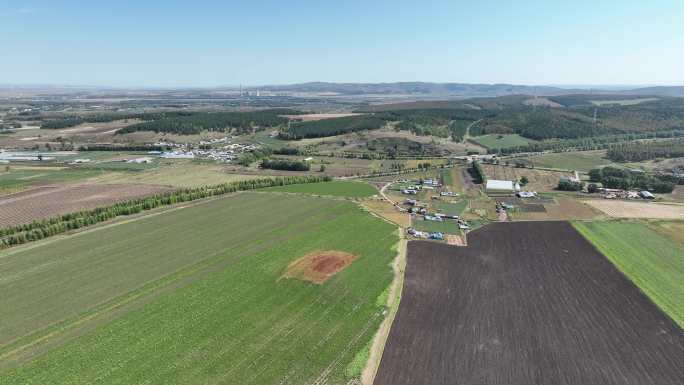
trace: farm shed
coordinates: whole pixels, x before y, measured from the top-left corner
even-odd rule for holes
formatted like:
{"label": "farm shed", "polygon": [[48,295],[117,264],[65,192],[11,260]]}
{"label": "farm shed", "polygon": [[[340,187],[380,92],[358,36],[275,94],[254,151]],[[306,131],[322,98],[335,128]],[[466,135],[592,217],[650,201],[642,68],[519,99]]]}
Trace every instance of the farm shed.
{"label": "farm shed", "polygon": [[516,182],[511,181],[488,179],[486,185],[486,192],[508,192],[512,193],[520,190],[520,185]]}

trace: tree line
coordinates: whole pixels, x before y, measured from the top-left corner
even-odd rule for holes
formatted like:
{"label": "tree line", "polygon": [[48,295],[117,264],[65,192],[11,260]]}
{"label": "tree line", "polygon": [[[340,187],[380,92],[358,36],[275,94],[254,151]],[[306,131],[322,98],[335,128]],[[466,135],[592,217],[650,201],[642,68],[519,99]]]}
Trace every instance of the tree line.
{"label": "tree line", "polygon": [[117,203],[111,206],[71,213],[23,225],[0,228],[0,249],[42,239],[69,231],[89,226],[121,216],[131,215],[159,207],[237,192],[284,185],[323,182],[332,181],[330,176],[288,176],[283,177],[246,180],[193,188],[187,188],[143,198]]}
{"label": "tree line", "polygon": [[645,133],[638,133],[611,135],[577,139],[563,140],[549,140],[538,142],[532,142],[527,145],[503,148],[492,148],[487,150],[488,154],[510,155],[518,153],[550,151],[555,152],[578,151],[598,150],[607,149],[617,143],[624,143],[638,140],[649,139],[660,139],[684,137],[684,129],[680,130],[664,131]]}
{"label": "tree line", "polygon": [[658,193],[671,193],[675,187],[675,183],[645,172],[606,166],[608,167],[599,168],[590,170],[589,174],[591,182],[600,182],[604,187],[608,188],[628,190],[633,189],[646,190]]}
{"label": "tree line", "polygon": [[684,157],[684,139],[677,139],[673,140],[622,143],[609,146],[606,157],[616,162],[635,162],[660,158],[669,158]]}
{"label": "tree line", "polygon": [[473,161],[468,169],[468,171],[473,178],[474,183],[479,184],[485,183],[486,179],[486,175],[481,165],[478,161]]}
{"label": "tree line", "polygon": [[166,151],[171,148],[167,146],[143,145],[118,145],[96,144],[88,144],[86,145],[79,146],[78,151],[124,151],[138,152],[147,151]]}
{"label": "tree line", "polygon": [[280,170],[291,171],[310,171],[310,164],[304,161],[281,159],[265,159],[261,161],[260,167],[266,169]]}

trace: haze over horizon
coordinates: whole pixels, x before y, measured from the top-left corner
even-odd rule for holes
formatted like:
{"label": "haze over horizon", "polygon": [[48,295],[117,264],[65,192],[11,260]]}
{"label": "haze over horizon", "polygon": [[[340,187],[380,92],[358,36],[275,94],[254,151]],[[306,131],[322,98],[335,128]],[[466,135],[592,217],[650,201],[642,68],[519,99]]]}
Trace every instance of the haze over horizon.
{"label": "haze over horizon", "polygon": [[416,4],[405,1],[381,1],[368,4],[357,0],[326,4],[312,1],[277,2],[270,0],[255,5],[236,2],[198,1],[188,4],[160,2],[101,4],[66,1],[58,5],[45,1],[9,1],[0,6],[0,41],[8,58],[0,63],[0,84],[42,84],[114,87],[198,87],[280,85],[314,81],[364,83],[408,81],[569,86],[578,84],[612,86],[683,85],[684,75],[680,68],[684,58],[684,36],[681,32],[684,5],[681,1],[659,0],[650,3],[610,0],[597,3],[585,0],[567,4],[542,4],[535,1],[516,2],[486,1],[480,3],[433,1]]}

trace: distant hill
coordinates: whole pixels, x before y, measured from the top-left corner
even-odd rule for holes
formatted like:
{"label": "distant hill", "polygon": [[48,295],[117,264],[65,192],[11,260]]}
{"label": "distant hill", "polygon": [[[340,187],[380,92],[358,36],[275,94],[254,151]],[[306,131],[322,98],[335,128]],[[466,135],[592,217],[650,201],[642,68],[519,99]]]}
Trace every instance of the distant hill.
{"label": "distant hill", "polygon": [[684,97],[684,86],[656,86],[654,87],[648,87],[640,88],[629,90],[620,91],[620,94],[627,95],[635,95],[658,96]]}
{"label": "distant hill", "polygon": [[420,97],[490,97],[516,95],[557,96],[561,95],[582,94],[642,95],[657,96],[673,96],[684,97],[684,86],[668,86],[648,87],[624,90],[564,88],[551,86],[538,86],[503,84],[436,83],[426,82],[367,83],[344,83],[310,82],[290,85],[278,85],[255,87],[250,89],[278,92],[339,95],[343,96],[372,95],[402,95]]}
{"label": "distant hill", "polygon": [[[540,86],[505,84],[437,83],[429,82],[360,83],[308,82],[288,85],[268,85],[242,88],[243,91],[263,91],[301,97],[338,96],[356,96],[373,95],[390,97],[397,96],[418,99],[453,99],[523,95],[544,97],[574,95],[618,95],[670,97],[684,97],[684,86],[660,86],[625,89],[592,87],[588,88],[564,88],[556,86]],[[70,95],[77,94],[101,97],[181,98],[220,98],[233,97],[239,94],[240,87],[172,88],[127,88],[83,86],[37,85],[18,85],[0,84],[0,95]]]}
{"label": "distant hill", "polygon": [[261,90],[280,92],[347,95],[351,96],[358,95],[400,95],[423,96],[459,96],[463,97],[486,96],[500,96],[525,94],[530,95],[560,95],[576,93],[580,93],[586,90],[576,90],[547,86],[534,86],[503,84],[482,84],[448,83],[410,82],[382,83],[341,83],[312,82],[298,84],[257,87]]}

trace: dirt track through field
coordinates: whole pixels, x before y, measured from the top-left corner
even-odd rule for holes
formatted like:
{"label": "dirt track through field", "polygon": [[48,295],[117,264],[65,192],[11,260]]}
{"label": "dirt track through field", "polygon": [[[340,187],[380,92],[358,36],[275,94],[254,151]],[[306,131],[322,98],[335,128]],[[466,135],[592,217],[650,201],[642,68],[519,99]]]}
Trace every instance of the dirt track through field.
{"label": "dirt track through field", "polygon": [[44,186],[14,194],[0,197],[0,227],[19,225],[77,211],[110,205],[120,201],[139,198],[171,190],[173,190],[167,186],[127,184],[108,184],[104,185],[78,185],[56,186]]}
{"label": "dirt track through field", "polygon": [[408,261],[401,303],[382,358],[375,385],[505,384],[509,385],[548,384],[664,384],[679,384],[684,376],[684,333],[569,224],[564,222],[524,222],[520,223],[495,223],[470,233],[467,247],[456,247],[425,241],[409,242]]}

